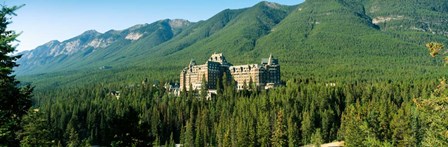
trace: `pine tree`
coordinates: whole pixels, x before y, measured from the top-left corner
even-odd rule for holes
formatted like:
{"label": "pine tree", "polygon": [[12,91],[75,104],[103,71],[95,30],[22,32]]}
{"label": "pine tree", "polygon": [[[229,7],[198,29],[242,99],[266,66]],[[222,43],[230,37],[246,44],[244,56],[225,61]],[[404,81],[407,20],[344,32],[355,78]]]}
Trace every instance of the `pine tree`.
{"label": "pine tree", "polygon": [[296,124],[291,117],[288,117],[287,121],[288,129],[287,127],[288,139],[288,145],[289,147],[293,147],[298,144],[297,139],[297,129]]}
{"label": "pine tree", "polygon": [[407,111],[405,106],[402,106],[402,108],[398,110],[398,113],[394,115],[394,116],[391,122],[391,128],[393,133],[392,138],[393,141],[395,146],[410,146],[414,144],[415,142],[415,138],[412,131],[411,124],[410,116]]}
{"label": "pine tree", "polygon": [[181,88],[182,88],[181,91],[181,95],[183,98],[187,98],[188,94],[187,96],[187,89],[186,84],[183,84]]}
{"label": "pine tree", "polygon": [[231,143],[232,145],[231,141],[232,143],[231,138],[231,129],[227,128],[224,134],[223,139],[222,146],[224,147],[228,147],[232,146]]}
{"label": "pine tree", "polygon": [[357,146],[362,145],[368,136],[369,133],[367,124],[362,122],[362,119],[359,112],[358,103],[356,107],[352,105],[348,106],[343,114],[341,118],[341,127],[338,133],[342,137],[345,142],[346,147],[347,146]]}
{"label": "pine tree", "polygon": [[204,74],[202,77],[201,92],[200,90],[201,94],[201,99],[203,99],[203,100],[207,98],[208,90],[208,83]]}
{"label": "pine tree", "polygon": [[78,134],[72,126],[73,125],[69,125],[69,127],[67,127],[67,132],[69,133],[67,145],[69,147],[75,147],[79,146],[79,138]]}
{"label": "pine tree", "polygon": [[224,88],[228,88],[227,87],[229,84],[229,80],[228,76],[226,72],[224,72],[223,75],[222,79],[222,83]]}
{"label": "pine tree", "polygon": [[260,119],[258,123],[257,124],[257,132],[258,142],[258,146],[270,146],[269,142],[271,132],[270,123],[270,119],[268,113],[260,113],[259,115],[259,119]]}
{"label": "pine tree", "polygon": [[11,30],[7,30],[8,25],[11,24],[10,17],[11,15],[15,16],[14,11],[21,7],[16,6],[10,7],[2,6],[0,13],[0,73],[0,146],[6,145],[7,146],[18,146],[19,142],[17,139],[15,132],[19,132],[21,129],[20,123],[22,116],[26,114],[31,105],[31,101],[30,100],[32,88],[28,86],[24,88],[18,88],[17,86],[19,83],[12,74],[13,72],[13,68],[18,66],[16,60],[20,58],[20,55],[11,55],[15,52],[15,47],[10,44],[15,41],[18,34]]}
{"label": "pine tree", "polygon": [[283,118],[283,110],[279,110],[281,111],[278,111],[277,116],[276,123],[275,121],[274,131],[272,135],[271,142],[272,140],[272,145],[276,147],[286,146],[287,145],[286,138],[287,140],[286,136],[287,134]]}
{"label": "pine tree", "polygon": [[186,126],[184,126],[182,125],[181,127],[179,139],[179,144],[185,144],[185,143],[186,137],[185,139],[186,133]]}
{"label": "pine tree", "polygon": [[[426,125],[425,135],[422,141],[422,146],[448,146],[448,121],[445,119],[448,118],[448,113],[447,109],[448,107],[447,86],[445,78],[440,79],[440,83],[434,91],[435,96],[428,99],[423,100],[419,100],[415,99],[412,101],[417,105],[417,109],[421,112],[423,120],[422,122]],[[446,53],[448,51],[444,49],[444,44],[432,42],[432,43],[425,44],[429,51],[431,56],[434,57],[440,52]],[[443,57],[445,61],[445,65],[448,64],[448,56]]]}
{"label": "pine tree", "polygon": [[256,88],[256,85],[253,80],[251,76],[250,78],[249,81],[249,90],[254,92],[254,91],[258,90]]}
{"label": "pine tree", "polygon": [[321,133],[321,129],[319,127],[317,130],[316,128],[315,134],[314,132],[311,138],[311,143],[318,147],[321,146],[322,142],[323,144],[323,141]]}
{"label": "pine tree", "polygon": [[193,130],[192,123],[189,121],[187,121],[185,130],[184,145],[187,146],[191,147],[195,145],[194,144],[193,141],[194,143]]}
{"label": "pine tree", "polygon": [[194,90],[191,82],[189,85],[189,91],[187,92],[188,96],[187,94],[188,98],[189,99],[191,99],[189,100],[193,99],[194,94],[193,96]]}
{"label": "pine tree", "polygon": [[[158,135],[156,135],[152,144],[154,145],[152,146],[160,146],[161,145],[160,138]],[[119,144],[118,143],[118,145],[119,145]]]}
{"label": "pine tree", "polygon": [[243,90],[244,92],[248,90],[248,88],[246,80],[244,80],[243,83]]}
{"label": "pine tree", "polygon": [[311,117],[309,112],[308,111],[304,111],[306,112],[302,113],[301,132],[302,130],[302,142],[303,144],[307,144],[310,143],[310,139],[313,132],[312,131],[313,127],[314,129],[313,122],[312,117]]}
{"label": "pine tree", "polygon": [[425,134],[421,144],[424,146],[448,146],[448,121],[445,120],[448,118],[448,111],[445,109],[448,105],[448,97],[436,97],[438,98],[433,98],[421,101],[415,100],[413,102],[417,104],[417,109],[421,112],[424,119],[423,120],[426,126]]}
{"label": "pine tree", "polygon": [[236,126],[238,146],[249,146],[249,142],[250,143],[248,140],[249,138],[247,130],[247,126],[245,126],[245,124],[244,120],[240,119],[239,118],[239,122],[238,120]]}
{"label": "pine tree", "polygon": [[168,147],[174,147],[176,145],[173,137],[173,133],[171,133],[168,145]]}
{"label": "pine tree", "polygon": [[35,109],[27,115],[24,116],[23,121],[24,126],[24,130],[18,134],[18,135],[20,139],[21,146],[49,146],[54,145],[56,144],[52,143],[51,132],[49,129],[48,124],[49,123],[44,116],[43,112],[39,112],[39,109]]}
{"label": "pine tree", "polygon": [[222,96],[223,91],[222,87],[222,83],[220,79],[221,78],[217,78],[216,85],[217,95],[218,97]]}
{"label": "pine tree", "polygon": [[200,120],[199,116],[196,121],[195,133],[194,142],[195,146],[200,147],[204,146],[204,137],[202,135],[201,129],[199,121],[200,121]]}

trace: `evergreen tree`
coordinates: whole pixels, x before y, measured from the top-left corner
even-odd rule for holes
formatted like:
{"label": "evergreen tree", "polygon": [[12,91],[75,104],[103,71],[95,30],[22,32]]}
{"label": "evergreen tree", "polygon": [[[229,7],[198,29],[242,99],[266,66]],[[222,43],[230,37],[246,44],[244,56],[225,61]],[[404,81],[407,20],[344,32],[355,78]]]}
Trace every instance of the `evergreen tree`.
{"label": "evergreen tree", "polygon": [[439,98],[434,98],[421,101],[414,100],[417,105],[417,108],[422,112],[423,116],[423,121],[426,125],[424,139],[423,137],[422,144],[424,146],[448,146],[448,130],[447,132],[448,125],[448,121],[445,120],[448,118],[448,112],[446,109],[448,105],[448,97],[441,97]]}
{"label": "evergreen tree", "polygon": [[224,88],[227,88],[228,84],[229,86],[229,81],[228,74],[225,72],[224,71],[222,78],[222,83]]}
{"label": "evergreen tree", "polygon": [[205,100],[207,98],[208,90],[208,83],[204,74],[202,77],[201,92],[200,90],[201,94],[200,92],[201,96],[201,99]]}
{"label": "evergreen tree", "polygon": [[222,84],[222,83],[220,79],[221,78],[217,78],[216,85],[217,95],[218,97],[222,96],[223,91],[222,87],[223,89]]}
{"label": "evergreen tree", "polygon": [[[448,146],[448,121],[445,119],[448,118],[448,110],[447,112],[448,104],[448,95],[446,90],[448,86],[444,77],[440,81],[440,83],[434,91],[435,96],[428,99],[422,100],[420,101],[416,99],[413,100],[416,105],[417,105],[417,109],[421,112],[424,119],[423,120],[426,126],[425,135],[422,142],[423,146]],[[431,56],[434,57],[440,52],[445,49],[443,44],[434,42],[426,44]],[[448,56],[445,56],[444,61],[445,59],[445,66],[448,62]],[[443,51],[445,53],[447,51]]]}
{"label": "evergreen tree", "polygon": [[187,121],[187,122],[185,130],[184,145],[187,146],[191,147],[195,145],[194,144],[193,141],[194,143],[193,129],[192,125],[190,121]]}
{"label": "evergreen tree", "polygon": [[10,18],[9,16],[13,15],[17,15],[13,12],[21,7],[16,6],[10,7],[2,6],[0,13],[0,146],[4,145],[9,146],[18,146],[19,142],[17,139],[15,132],[19,132],[21,129],[20,123],[22,116],[26,114],[31,105],[31,100],[30,100],[32,88],[28,86],[24,88],[18,88],[17,86],[19,83],[12,74],[13,72],[13,68],[18,66],[16,60],[20,58],[20,55],[11,55],[15,52],[15,47],[11,45],[15,40],[18,34],[11,30],[7,30],[8,25],[11,24]]}
{"label": "evergreen tree", "polygon": [[237,135],[238,146],[249,146],[249,142],[250,143],[248,140],[249,138],[247,130],[248,129],[243,120],[239,119],[241,120],[237,121],[236,127]]}
{"label": "evergreen tree", "polygon": [[307,144],[310,143],[311,136],[313,132],[312,131],[313,127],[314,129],[313,121],[312,117],[311,117],[309,112],[305,111],[302,115],[301,129],[302,133],[302,142],[303,144]]}
{"label": "evergreen tree", "polygon": [[253,81],[252,77],[250,77],[249,82],[249,90],[254,91],[255,91],[255,87],[256,87]]}
{"label": "evergreen tree", "polygon": [[394,143],[395,146],[410,146],[414,144],[415,142],[415,138],[412,131],[411,124],[410,120],[411,118],[407,111],[405,106],[402,106],[402,108],[398,110],[398,112],[393,118],[391,122],[391,128],[393,132],[392,139]]}
{"label": "evergreen tree", "polygon": [[272,135],[271,142],[272,140],[272,145],[276,147],[286,146],[287,144],[286,140],[287,140],[286,136],[287,134],[283,118],[283,110],[279,110],[277,114],[277,118],[275,124],[274,131]]}
{"label": "evergreen tree", "polygon": [[194,91],[192,83],[190,83],[189,86],[189,91],[186,93],[188,93],[187,97],[188,95],[188,99],[191,99],[189,100],[193,99],[194,93],[196,91]]}
{"label": "evergreen tree", "polygon": [[71,127],[74,125],[69,125],[69,127],[67,127],[67,132],[69,133],[67,145],[69,147],[75,147],[79,146],[79,138],[78,134],[74,128],[75,127]]}
{"label": "evergreen tree", "polygon": [[360,128],[361,125],[363,125],[361,121],[360,115],[356,111],[355,106],[351,105],[350,106],[346,108],[346,110],[342,116],[341,120],[342,122],[341,127],[339,131],[339,135],[342,136],[346,146],[355,146],[363,144],[364,138],[366,137],[363,132]]}
{"label": "evergreen tree", "polygon": [[321,133],[321,129],[319,127],[317,130],[316,128],[315,134],[314,132],[311,138],[311,143],[318,147],[323,143],[323,141]]}
{"label": "evergreen tree", "polygon": [[170,138],[168,143],[168,147],[174,147],[176,143],[175,142],[173,137],[173,133],[171,133]]}
{"label": "evergreen tree", "polygon": [[194,143],[196,147],[203,147],[204,145],[204,137],[202,135],[200,124],[198,121],[200,121],[198,117],[196,124],[195,131]]}
{"label": "evergreen tree", "polygon": [[181,91],[181,96],[185,98],[188,96],[187,93],[187,89],[186,84],[183,84],[181,88],[182,88]]}
{"label": "evergreen tree", "polygon": [[24,127],[23,125],[24,130],[18,134],[18,135],[20,139],[21,146],[48,146],[55,145],[52,141],[51,135],[51,131],[48,125],[49,121],[45,118],[43,113],[38,111],[40,110],[39,109],[35,109],[28,113],[28,115],[24,116],[23,121]]}
{"label": "evergreen tree", "polygon": [[231,135],[231,129],[227,129],[224,134],[223,139],[222,146],[225,147],[230,147],[232,146]]}
{"label": "evergreen tree", "polygon": [[257,128],[258,144],[261,146],[270,146],[270,133],[271,135],[270,121],[269,114],[267,113],[262,113],[260,114],[259,115],[259,119],[260,119],[258,123],[257,124]]}
{"label": "evergreen tree", "polygon": [[294,120],[290,117],[288,117],[287,122],[287,126],[288,126],[287,130],[288,136],[288,145],[289,147],[293,147],[297,145],[298,141],[297,143],[297,129],[298,129],[295,122],[292,121]]}
{"label": "evergreen tree", "polygon": [[247,83],[245,79],[243,82],[243,87],[242,85],[243,89],[243,92],[246,92],[248,89]]}

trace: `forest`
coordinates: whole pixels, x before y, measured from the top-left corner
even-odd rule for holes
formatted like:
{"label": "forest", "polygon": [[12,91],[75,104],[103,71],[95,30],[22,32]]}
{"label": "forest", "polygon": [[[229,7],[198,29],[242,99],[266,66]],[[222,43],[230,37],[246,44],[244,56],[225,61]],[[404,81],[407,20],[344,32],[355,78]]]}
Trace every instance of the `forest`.
{"label": "forest", "polygon": [[[448,62],[448,57],[439,57],[445,52],[442,43],[427,43],[430,55],[424,50],[419,50],[424,46],[413,46],[422,42],[417,40],[423,33],[396,34],[392,31],[388,33],[394,36],[391,41],[380,36],[373,36],[368,33],[379,30],[371,30],[363,33],[371,36],[352,36],[348,38],[358,38],[359,44],[339,41],[347,36],[343,33],[336,35],[329,31],[311,32],[303,37],[309,39],[304,42],[317,42],[327,36],[328,42],[336,42],[332,46],[341,52],[333,52],[326,43],[314,48],[310,45],[303,47],[308,58],[298,59],[296,55],[300,52],[291,53],[283,49],[274,51],[289,60],[280,63],[287,70],[282,70],[283,85],[274,89],[266,90],[258,90],[249,85],[244,90],[236,91],[234,81],[218,80],[217,96],[211,99],[206,99],[206,91],[182,92],[177,96],[171,93],[163,85],[168,82],[176,82],[180,67],[172,63],[165,66],[160,65],[149,68],[145,66],[90,72],[77,71],[73,74],[47,73],[22,78],[24,82],[20,83],[13,74],[13,68],[19,66],[15,62],[21,55],[11,55],[16,48],[10,44],[18,37],[14,31],[9,31],[5,28],[11,23],[7,16],[15,15],[14,11],[20,7],[3,7],[0,14],[0,146],[171,146],[178,144],[201,147],[206,146],[262,146],[267,147],[316,145],[336,141],[344,141],[346,146],[448,146],[448,86],[444,77],[446,68],[442,67],[443,61]],[[401,42],[399,38],[414,38],[415,44],[403,43],[393,50],[386,47],[396,45],[393,41]],[[267,36],[264,42],[278,42],[275,36]],[[364,46],[374,46],[383,50],[366,50]],[[349,56],[341,56],[346,51],[356,52]],[[359,50],[343,49],[348,45]],[[411,47],[412,51],[398,50]],[[423,37],[425,42],[432,37]],[[344,31],[354,31],[345,27]],[[374,39],[378,42],[367,42]],[[318,50],[326,47],[329,50]],[[169,55],[166,59],[175,58]],[[282,33],[287,32],[286,26]],[[33,81],[40,84],[34,85]]]}
{"label": "forest", "polygon": [[[90,146],[94,145],[107,146],[174,146],[180,144],[187,146],[299,146],[311,144],[317,145],[334,141],[344,141],[346,146],[444,146],[448,144],[447,118],[447,88],[446,79],[433,80],[427,79],[351,80],[329,81],[312,78],[295,78],[285,81],[283,86],[269,90],[258,90],[249,85],[244,90],[236,91],[235,82],[218,79],[217,96],[210,100],[206,99],[206,91],[181,92],[180,96],[173,95],[163,86],[167,81],[147,80],[137,81],[132,84],[94,84],[68,88],[34,91],[33,106],[23,118],[22,124],[23,130],[16,133],[21,146]],[[427,43],[430,56],[435,57],[443,53],[443,45],[439,43]]]}
{"label": "forest", "polygon": [[[267,91],[258,91],[250,88],[242,91],[236,91],[232,88],[234,83],[222,82],[217,97],[211,100],[206,100],[203,94],[182,93],[179,97],[171,95],[162,85],[149,83],[130,86],[114,85],[92,85],[87,87],[35,93],[34,106],[23,120],[24,130],[18,134],[22,145],[27,146],[47,145],[52,146],[88,146],[92,145],[111,146],[152,146],[182,144],[186,146],[300,146],[308,144],[319,144],[339,140],[344,140],[347,146],[428,146],[439,145],[433,139],[438,137],[438,132],[432,128],[436,120],[416,106],[425,104],[427,99],[439,96],[445,92],[434,93],[438,81],[429,82],[425,81],[375,81],[337,82],[332,86],[313,79],[291,79],[282,87]],[[120,98],[110,93],[116,90],[120,90]],[[444,123],[445,118],[439,118]]]}

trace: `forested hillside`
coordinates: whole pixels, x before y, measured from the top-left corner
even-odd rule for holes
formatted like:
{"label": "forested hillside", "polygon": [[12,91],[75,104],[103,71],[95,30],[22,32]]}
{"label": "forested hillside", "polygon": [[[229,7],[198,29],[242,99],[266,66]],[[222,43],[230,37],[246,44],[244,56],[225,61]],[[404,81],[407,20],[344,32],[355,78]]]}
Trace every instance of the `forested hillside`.
{"label": "forested hillside", "polygon": [[[218,90],[218,96],[212,100],[206,100],[204,96],[197,97],[189,93],[184,93],[179,97],[171,95],[161,86],[152,86],[153,83],[137,84],[131,87],[120,85],[92,85],[87,88],[66,89],[35,94],[35,109],[30,111],[30,115],[25,118],[25,129],[20,136],[23,145],[52,145],[75,146],[100,145],[123,146],[135,145],[140,146],[185,144],[183,146],[298,146],[313,143],[323,143],[338,140],[344,140],[348,146],[372,146],[385,145],[406,146],[421,145],[424,141],[425,129],[429,127],[424,119],[424,115],[417,111],[412,99],[418,97],[429,97],[436,83],[423,81],[403,82],[383,82],[375,81],[369,82],[337,83],[333,86],[328,86],[324,83],[311,79],[295,79],[287,82],[286,86],[270,91],[234,91],[232,83],[222,83],[224,88]],[[120,90],[120,98],[110,94],[110,91]]]}
{"label": "forested hillside", "polygon": [[[223,52],[230,62],[237,64],[258,63],[260,58],[266,57],[271,53],[280,60],[282,67],[282,74],[285,79],[296,77],[308,77],[312,76],[329,80],[390,79],[437,78],[445,74],[436,67],[442,64],[436,60],[425,60],[424,44],[429,41],[448,42],[446,37],[444,21],[448,20],[445,1],[422,2],[406,1],[388,1],[382,2],[370,0],[356,0],[330,1],[310,0],[296,6],[284,6],[276,3],[262,2],[250,8],[233,10],[229,9],[219,13],[207,20],[194,23],[183,22],[178,29],[172,29],[172,20],[161,21],[131,29],[123,31],[110,31],[98,36],[111,36],[112,32],[126,35],[133,30],[148,33],[133,41],[121,38],[104,48],[88,49],[82,49],[71,55],[62,55],[43,60],[25,55],[23,60],[19,61],[23,66],[16,70],[21,80],[35,83],[40,88],[76,85],[92,82],[125,83],[147,78],[154,79],[177,80],[179,71],[188,64],[190,59],[196,59],[199,63],[204,62],[209,55],[214,52]],[[396,9],[391,8],[398,5],[403,6]],[[86,78],[85,74],[92,75]],[[34,64],[36,59],[39,64]],[[106,71],[103,67],[108,67]]]}
{"label": "forested hillside", "polygon": [[[122,31],[111,31],[104,33],[89,31],[68,41],[53,41],[36,49],[46,58],[34,58],[27,52],[21,61],[23,68],[17,68],[18,78],[25,84],[34,84],[33,106],[23,118],[23,130],[16,132],[22,146],[173,146],[178,143],[187,146],[292,146],[314,145],[335,141],[345,141],[345,146],[448,146],[447,120],[448,86],[445,78],[447,69],[443,68],[444,60],[448,63],[447,57],[435,56],[445,52],[443,45],[448,43],[446,23],[448,19],[447,1],[393,0],[389,1],[367,0],[309,0],[296,6],[288,6],[267,2],[261,2],[252,7],[237,10],[227,9],[206,20],[192,23],[184,20],[164,20],[144,25],[138,25]],[[234,81],[218,80],[216,97],[207,101],[205,91],[182,92],[177,97],[164,87],[164,83],[176,83],[179,79],[179,73],[193,57],[200,65],[214,52],[223,52],[229,62],[235,64],[258,63],[260,59],[272,53],[280,62],[283,85],[269,90],[260,90],[249,87],[237,92]],[[80,43],[74,48],[66,48],[74,41]]]}

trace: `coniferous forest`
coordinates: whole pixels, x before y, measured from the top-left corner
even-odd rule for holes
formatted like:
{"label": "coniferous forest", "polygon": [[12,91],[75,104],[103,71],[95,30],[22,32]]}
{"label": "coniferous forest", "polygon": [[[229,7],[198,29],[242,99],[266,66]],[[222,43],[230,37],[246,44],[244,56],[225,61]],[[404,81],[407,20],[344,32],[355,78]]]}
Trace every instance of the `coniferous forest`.
{"label": "coniferous forest", "polygon": [[[318,145],[336,141],[344,141],[344,146],[364,146],[369,147],[392,146],[448,146],[448,86],[445,78],[421,75],[401,77],[403,73],[398,71],[394,76],[392,71],[380,78],[370,75],[366,77],[341,73],[330,78],[312,74],[304,76],[293,73],[282,73],[282,86],[267,90],[257,90],[250,82],[242,91],[236,91],[234,81],[226,81],[227,77],[218,77],[217,96],[207,100],[207,91],[181,92],[178,97],[165,88],[165,83],[171,83],[176,81],[178,71],[174,69],[166,69],[175,72],[166,74],[160,71],[168,67],[153,71],[157,75],[146,77],[136,74],[126,74],[130,80],[125,82],[99,82],[71,81],[77,84],[53,85],[49,88],[38,87],[33,92],[33,86],[26,82],[20,83],[13,74],[13,68],[19,66],[14,62],[21,57],[12,55],[15,49],[11,44],[18,35],[13,31],[8,31],[9,18],[18,7],[2,7],[0,17],[0,146],[167,146],[171,147],[177,144],[187,147],[193,146],[202,147],[207,146],[234,147],[263,146],[268,147]],[[423,50],[416,55],[426,54],[427,58],[420,57],[423,63],[433,62],[438,65],[444,61],[448,63],[447,57],[442,57],[446,50],[442,43],[431,42],[425,45],[429,51]],[[441,72],[448,70],[440,65]],[[315,72],[326,70],[322,67]],[[435,76],[446,75],[438,72]],[[353,69],[368,72],[361,69]]]}
{"label": "coniferous forest", "polygon": [[[340,140],[344,140],[347,146],[421,146],[446,145],[446,136],[438,131],[446,131],[446,117],[436,117],[432,111],[428,113],[419,109],[425,105],[441,109],[446,113],[445,107],[435,106],[444,103],[446,107],[446,99],[434,104],[427,104],[427,100],[436,96],[434,92],[436,82],[414,81],[360,81],[349,83],[335,83],[335,86],[328,86],[324,83],[311,79],[294,79],[286,82],[285,86],[269,91],[258,91],[249,89],[237,92],[232,87],[232,83],[223,83],[216,98],[211,100],[206,100],[204,95],[195,96],[190,93],[182,93],[180,97],[173,96],[167,92],[163,85],[143,84],[123,87],[119,85],[93,85],[88,88],[80,88],[51,92],[35,93],[34,107],[23,120],[24,130],[18,134],[22,145],[42,145],[82,146],[95,145],[128,146],[149,146],[182,144],[186,146],[299,146],[313,143],[320,144]],[[119,98],[109,93],[116,89],[122,89],[121,94]],[[441,123],[442,130],[435,130],[433,123]]]}

